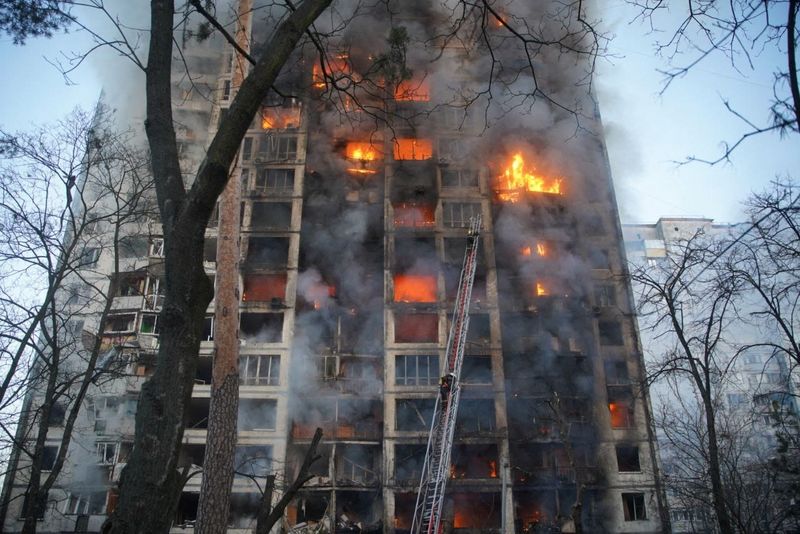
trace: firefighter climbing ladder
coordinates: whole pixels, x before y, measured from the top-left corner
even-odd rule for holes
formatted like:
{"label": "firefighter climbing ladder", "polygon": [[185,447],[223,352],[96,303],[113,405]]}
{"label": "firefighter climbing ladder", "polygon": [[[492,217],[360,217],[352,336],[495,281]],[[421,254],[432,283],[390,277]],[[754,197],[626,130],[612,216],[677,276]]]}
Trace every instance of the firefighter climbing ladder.
{"label": "firefighter climbing ladder", "polygon": [[466,250],[458,288],[446,352],[447,362],[445,373],[440,382],[440,391],[435,404],[432,423],[416,502],[411,532],[415,534],[439,534],[445,487],[449,474],[450,461],[460,394],[460,377],[469,320],[469,308],[476,270],[478,243],[481,225],[480,215],[471,219]]}

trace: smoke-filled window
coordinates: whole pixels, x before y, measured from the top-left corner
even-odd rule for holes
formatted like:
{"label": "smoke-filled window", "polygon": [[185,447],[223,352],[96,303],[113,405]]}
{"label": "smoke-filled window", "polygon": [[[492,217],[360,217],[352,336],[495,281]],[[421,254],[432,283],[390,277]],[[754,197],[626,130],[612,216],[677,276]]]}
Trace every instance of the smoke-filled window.
{"label": "smoke-filled window", "polygon": [[616,305],[616,286],[609,284],[605,284],[594,287],[595,305],[602,307],[610,307]]}
{"label": "smoke-filled window", "polygon": [[599,321],[598,324],[599,337],[601,345],[622,345],[624,344],[621,324],[617,321]]}
{"label": "smoke-filled window", "polygon": [[135,328],[136,318],[136,314],[123,314],[117,315],[109,316],[103,328],[104,333],[129,332],[133,332]]}
{"label": "smoke-filled window", "polygon": [[463,383],[468,384],[492,384],[492,376],[491,355],[466,355],[463,361],[461,374]]}
{"label": "smoke-filled window", "polygon": [[279,384],[280,366],[280,355],[247,355],[240,358],[240,384],[251,385],[269,385],[273,386]]}
{"label": "smoke-filled window", "polygon": [[459,169],[447,168],[442,170],[441,178],[443,188],[478,188],[478,172],[472,169]]}
{"label": "smoke-filled window", "polygon": [[494,399],[463,399],[460,404],[457,419],[456,430],[458,435],[462,436],[470,434],[477,434],[494,431],[496,428]]}
{"label": "smoke-filled window", "polygon": [[231,493],[230,498],[230,506],[228,520],[228,527],[236,529],[250,529],[256,520],[260,505],[260,494],[247,492],[248,493]]}
{"label": "smoke-filled window", "polygon": [[259,445],[257,446],[237,446],[235,452],[234,469],[236,473],[250,477],[266,477],[273,469],[272,447],[268,445]]}
{"label": "smoke-filled window", "polygon": [[439,363],[439,359],[437,355],[397,355],[396,359],[395,372],[397,385],[414,386],[429,385],[433,385],[437,384],[440,376]]}
{"label": "smoke-filled window", "polygon": [[396,399],[396,430],[401,431],[428,431],[432,422],[431,418],[433,413],[435,400],[431,398],[423,399]]}
{"label": "smoke-filled window", "polygon": [[440,160],[445,160],[455,162],[462,162],[467,156],[467,146],[465,141],[461,138],[440,138],[438,144],[438,152],[437,154]]}
{"label": "smoke-filled window", "polygon": [[244,431],[275,430],[276,424],[277,401],[274,399],[240,399],[238,415],[238,429]]}
{"label": "smoke-filled window", "polygon": [[635,446],[618,445],[616,448],[616,456],[619,472],[637,472],[641,471],[639,455],[639,448]]}
{"label": "smoke-filled window", "polygon": [[622,501],[625,521],[629,521],[646,520],[647,518],[645,506],[644,493],[622,493]]}
{"label": "smoke-filled window", "polygon": [[266,161],[288,161],[297,159],[298,141],[297,136],[279,136],[269,135],[262,138],[260,143],[258,157]]}
{"label": "smoke-filled window", "polygon": [[480,203],[443,202],[443,224],[448,227],[469,227],[471,219],[475,217],[481,213],[481,207]]}
{"label": "smoke-filled window", "polygon": [[240,321],[240,335],[241,339],[247,342],[262,343],[273,343],[282,341],[283,319],[284,313],[248,313],[246,312],[241,314]]}
{"label": "smoke-filled window", "polygon": [[249,266],[261,268],[285,268],[288,262],[289,244],[289,238],[277,237],[251,236],[248,240],[246,261]]}
{"label": "smoke-filled window", "polygon": [[394,451],[395,457],[394,469],[396,481],[400,483],[413,481],[418,482],[420,478],[423,464],[426,452],[426,446],[423,444],[409,444],[405,445],[395,445]]}

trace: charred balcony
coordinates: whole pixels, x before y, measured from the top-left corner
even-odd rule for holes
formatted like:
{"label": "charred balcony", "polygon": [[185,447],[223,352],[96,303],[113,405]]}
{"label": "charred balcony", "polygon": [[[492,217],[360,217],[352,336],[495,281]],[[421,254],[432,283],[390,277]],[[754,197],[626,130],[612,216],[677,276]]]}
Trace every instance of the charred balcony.
{"label": "charred balcony", "polygon": [[[576,492],[574,488],[564,488],[560,489],[514,489],[513,493],[514,503],[514,534],[533,534],[543,532],[564,532],[574,531],[574,523],[572,519],[573,509],[576,499]],[[590,532],[609,532],[608,525],[601,524],[592,512],[595,508],[595,493],[591,490],[586,490],[583,494],[581,505],[583,528]]]}
{"label": "charred balcony", "polygon": [[514,487],[559,486],[559,487],[579,484],[590,485],[598,483],[599,470],[594,464],[594,459],[596,452],[594,445],[576,445],[561,443],[527,443],[511,442],[509,453]]}
{"label": "charred balcony", "polygon": [[556,402],[552,388],[540,384],[541,390],[532,392],[534,396],[523,396],[519,394],[507,393],[507,404],[509,431],[509,440],[521,443],[556,441],[561,439],[564,434],[573,442],[585,441],[593,439],[593,416],[589,397],[572,397],[560,396]]}
{"label": "charred balcony", "polygon": [[295,440],[308,440],[312,438],[316,428],[320,426],[323,430],[325,441],[377,441],[382,438],[383,420],[382,402],[378,400],[334,397],[317,397],[312,407],[308,407],[293,419],[291,436]]}
{"label": "charred balcony", "polygon": [[438,199],[438,194],[436,182],[437,167],[432,159],[425,160],[410,160],[397,162],[391,179],[390,200],[394,203],[406,203],[435,204]]}
{"label": "charred balcony", "polygon": [[286,270],[288,263],[290,241],[289,237],[258,236],[250,235],[242,240],[242,245],[245,259],[244,266],[245,271],[255,271]]}
{"label": "charred balcony", "polygon": [[359,395],[363,397],[376,397],[381,395],[383,391],[383,362],[380,358],[335,354],[320,357],[318,363],[320,380],[314,385],[314,389],[323,394],[328,393],[335,393]]}

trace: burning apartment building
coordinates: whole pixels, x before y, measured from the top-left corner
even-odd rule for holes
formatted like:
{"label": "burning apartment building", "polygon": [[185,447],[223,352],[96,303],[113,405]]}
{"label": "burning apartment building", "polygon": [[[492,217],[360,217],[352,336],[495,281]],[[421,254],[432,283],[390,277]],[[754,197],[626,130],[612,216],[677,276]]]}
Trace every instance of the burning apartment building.
{"label": "burning apartment building", "polygon": [[[281,528],[289,532],[409,532],[471,218],[481,214],[483,225],[462,377],[462,393],[444,512],[446,532],[574,532],[578,521],[585,532],[658,532],[663,530],[663,508],[646,391],[638,387],[643,370],[625,267],[621,235],[599,116],[585,80],[585,61],[544,49],[531,64],[504,25],[529,20],[547,21],[559,15],[549,3],[507,6],[508,23],[464,22],[442,34],[452,13],[431,2],[392,3],[391,17],[364,6],[339,29],[336,13],[318,24],[321,31],[339,32],[327,43],[323,61],[312,44],[298,50],[245,136],[231,179],[240,184],[240,398],[236,468],[229,525],[233,531],[253,528],[265,476],[294,477],[317,426],[325,432],[312,478],[288,509]],[[182,51],[195,77],[175,76],[176,121],[188,171],[234,96],[238,55],[219,38],[200,43],[187,39]],[[207,427],[215,328],[211,303],[184,439],[184,465],[193,472],[182,492],[172,532],[191,532],[196,518]],[[67,530],[70,521],[97,526],[113,502],[113,489],[131,437],[129,426],[100,427],[87,420],[88,432],[97,443],[111,443],[116,453],[90,462],[113,467],[80,506],[69,504],[87,492],[66,479],[44,518]],[[158,340],[158,302],[151,311],[146,301],[115,306],[114,324],[125,324],[125,350],[135,354],[127,378],[94,397],[113,404],[135,400]],[[268,10],[252,12],[249,47],[256,51],[274,25]],[[226,259],[217,257],[217,227],[212,220],[206,238],[208,274],[213,277]],[[139,270],[157,281],[161,241],[156,233]],[[5,528],[16,530],[18,514],[7,513]],[[125,421],[131,413],[117,410],[113,417]],[[203,99],[203,85],[214,98]]]}

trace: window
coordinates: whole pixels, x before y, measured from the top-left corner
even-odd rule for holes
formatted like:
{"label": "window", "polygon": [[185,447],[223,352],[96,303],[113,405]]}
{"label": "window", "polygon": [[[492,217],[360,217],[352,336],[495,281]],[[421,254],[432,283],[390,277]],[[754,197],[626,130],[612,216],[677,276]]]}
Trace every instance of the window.
{"label": "window", "polygon": [[98,462],[103,465],[112,465],[116,463],[118,447],[118,443],[114,442],[96,442],[96,451]]}
{"label": "window", "polygon": [[267,445],[261,446],[241,446],[236,448],[235,453],[235,461],[234,468],[236,473],[251,477],[266,477],[272,470],[272,447]]}
{"label": "window", "polygon": [[152,257],[164,257],[164,240],[161,238],[153,238],[151,242],[149,255]]}
{"label": "window", "polygon": [[158,321],[159,317],[157,314],[143,314],[142,317],[139,331],[144,334],[159,335],[160,333],[160,326]]}
{"label": "window", "polygon": [[637,472],[641,471],[639,455],[639,448],[636,446],[616,446],[616,455],[619,472]]}
{"label": "window", "polygon": [[442,187],[446,188],[450,187],[455,188],[473,188],[478,187],[478,175],[475,170],[461,169],[442,169]]}
{"label": "window", "polygon": [[646,514],[644,499],[644,493],[622,493],[622,499],[625,521],[647,520]]}
{"label": "window", "polygon": [[238,428],[243,431],[262,431],[266,430],[271,431],[276,429],[276,421],[277,401],[273,399],[241,399],[239,407],[238,418]]}
{"label": "window", "polygon": [[213,341],[214,337],[214,316],[208,316],[204,318],[203,332],[201,337],[201,341]]}
{"label": "window", "polygon": [[247,355],[240,358],[240,383],[247,385],[270,385],[274,386],[279,384],[280,363],[280,355]]}
{"label": "window", "polygon": [[78,267],[95,267],[99,260],[101,252],[100,248],[94,247],[88,247],[83,250],[78,260]]}
{"label": "window", "polygon": [[242,161],[247,161],[251,160],[252,156],[253,146],[253,137],[246,136],[243,141],[241,155]]}
{"label": "window", "polygon": [[333,355],[324,355],[322,363],[322,377],[327,380],[335,379],[339,377],[340,367],[340,360],[339,356]]}
{"label": "window", "polygon": [[255,188],[256,192],[261,193],[276,192],[291,193],[294,188],[294,177],[295,173],[294,169],[286,168],[262,168],[258,170],[255,183]]}
{"label": "window", "polygon": [[634,417],[632,400],[628,398],[617,398],[610,395],[609,402],[609,410],[611,427],[616,429],[623,428],[628,428],[632,426]]}
{"label": "window", "polygon": [[626,385],[630,383],[628,372],[627,363],[624,361],[604,361],[604,366],[606,377],[606,383],[608,386],[621,385]]}
{"label": "window", "polygon": [[395,372],[397,385],[411,386],[436,385],[439,379],[439,358],[435,355],[398,355],[396,358]]}
{"label": "window", "polygon": [[66,413],[66,407],[62,404],[56,403],[51,406],[49,415],[48,420],[48,426],[62,426],[64,422]]}
{"label": "window", "polygon": [[136,314],[124,314],[120,315],[109,316],[103,329],[104,333],[123,332],[132,332],[135,330]]}
{"label": "window", "polygon": [[296,136],[268,136],[263,138],[260,147],[260,156],[269,161],[293,160],[297,159],[298,141]]}
{"label": "window", "polygon": [[594,288],[595,304],[601,307],[610,307],[616,305],[616,295],[615,286],[611,285],[601,285]]}
{"label": "window", "polygon": [[396,429],[399,431],[430,431],[431,417],[433,413],[435,400],[431,398],[423,399],[400,399],[396,400]]}
{"label": "window", "polygon": [[100,515],[105,511],[106,497],[106,492],[94,492],[85,494],[75,493],[71,493],[66,502],[66,506],[64,512],[67,515]]}
{"label": "window", "polygon": [[491,356],[487,355],[478,355],[480,356],[466,355],[463,361],[462,374],[462,381],[466,384],[492,384],[492,375]]}
{"label": "window", "polygon": [[432,313],[428,314],[397,314],[395,317],[395,342],[404,343],[438,342],[438,326],[439,320],[438,315]]}
{"label": "window", "polygon": [[250,313],[246,312],[241,314],[240,319],[240,338],[248,342],[265,343],[273,343],[282,341],[283,319],[283,313]]}
{"label": "window", "polygon": [[250,225],[252,228],[275,230],[289,229],[291,224],[292,204],[288,202],[265,202],[255,201],[252,206]]}
{"label": "window", "polygon": [[41,468],[44,471],[51,471],[55,464],[59,448],[57,445],[55,446],[47,446],[43,447]]}
{"label": "window", "polygon": [[445,202],[443,205],[443,225],[450,227],[469,227],[471,218],[475,217],[481,213],[481,205],[478,203],[451,203]]}
{"label": "window", "polygon": [[496,429],[494,399],[462,399],[460,405],[457,417],[456,427],[458,435],[481,433],[494,431]]}
{"label": "window", "polygon": [[620,323],[616,321],[599,321],[598,326],[600,342],[601,345],[623,345],[622,327]]}
{"label": "window", "polygon": [[467,157],[467,149],[466,144],[461,138],[441,138],[439,141],[439,149],[438,156],[439,158],[457,162]]}
{"label": "window", "polygon": [[222,93],[222,100],[227,100],[230,98],[231,94],[231,80],[224,80],[223,82]]}

